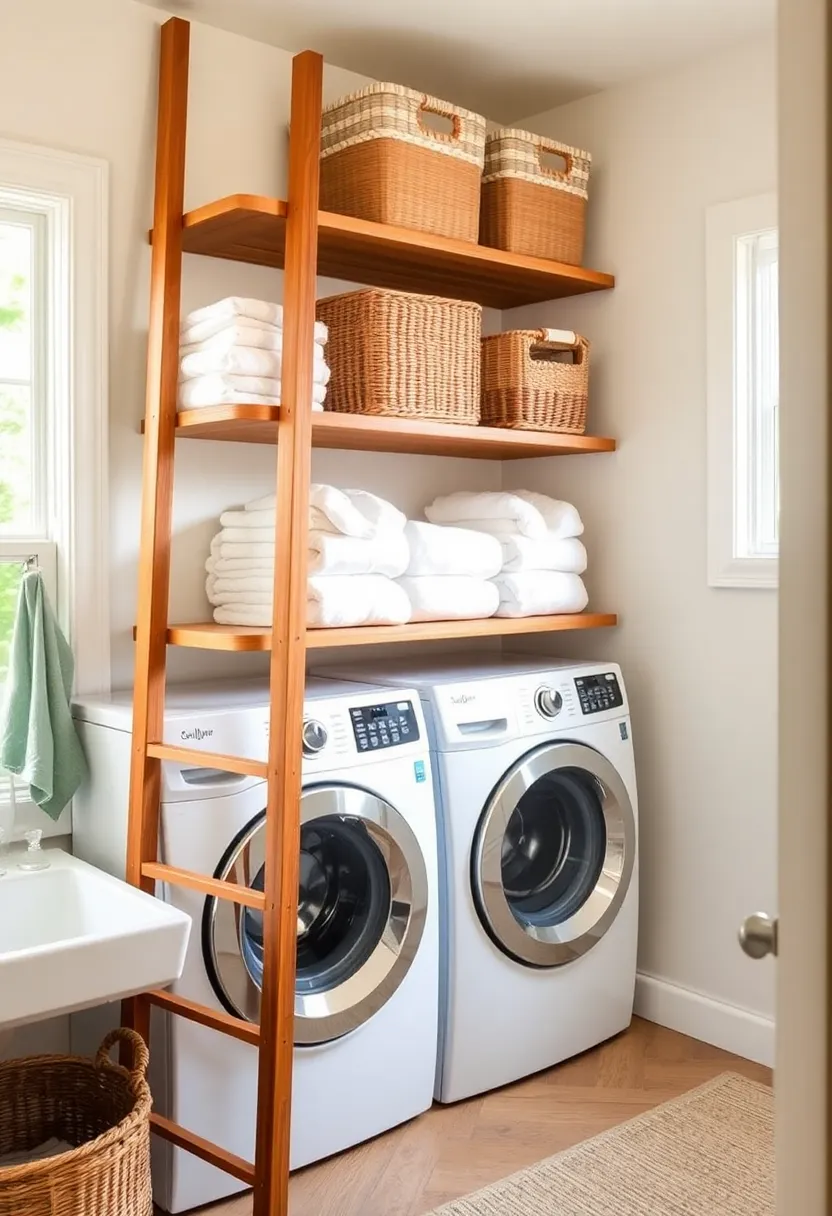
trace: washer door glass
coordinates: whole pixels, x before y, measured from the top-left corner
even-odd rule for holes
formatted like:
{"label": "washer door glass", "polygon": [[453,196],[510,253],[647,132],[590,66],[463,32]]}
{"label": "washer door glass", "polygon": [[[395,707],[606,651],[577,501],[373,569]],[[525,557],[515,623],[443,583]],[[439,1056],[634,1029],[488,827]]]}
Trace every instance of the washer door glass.
{"label": "washer door glass", "polygon": [[[415,835],[401,815],[385,801],[358,788],[332,785],[307,788],[302,795],[297,923],[297,969],[295,1005],[295,1043],[323,1043],[349,1032],[370,1018],[395,992],[413,962],[424,928],[428,895],[426,866]],[[203,947],[209,977],[222,1004],[236,1016],[259,1021],[263,966],[263,919],[261,911],[208,897],[203,918]],[[263,891],[265,872],[265,815],[261,812],[232,841],[215,873],[217,877]]]}
{"label": "washer door glass", "polygon": [[585,953],[602,937],[613,921],[630,885],[635,854],[636,828],[634,815],[625,787],[614,767],[594,749],[574,743],[555,743],[531,752],[510,769],[492,794],[479,822],[472,854],[472,887],[480,918],[496,944],[515,959],[533,967],[559,966]]}

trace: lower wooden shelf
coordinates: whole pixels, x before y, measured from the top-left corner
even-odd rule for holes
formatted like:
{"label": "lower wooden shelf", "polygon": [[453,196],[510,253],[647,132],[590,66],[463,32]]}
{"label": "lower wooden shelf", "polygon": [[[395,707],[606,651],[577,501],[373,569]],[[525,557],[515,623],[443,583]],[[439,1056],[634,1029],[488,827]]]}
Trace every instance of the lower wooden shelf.
{"label": "lower wooden shelf", "polygon": [[[584,630],[616,626],[618,618],[615,614],[581,613],[519,618],[490,618],[483,620],[424,622],[393,626],[372,626],[307,630],[306,649],[316,649],[363,645],[494,637],[550,632]],[[224,651],[267,651],[271,649],[271,630],[267,628],[230,626],[209,623],[169,625],[168,644],[177,646]]]}

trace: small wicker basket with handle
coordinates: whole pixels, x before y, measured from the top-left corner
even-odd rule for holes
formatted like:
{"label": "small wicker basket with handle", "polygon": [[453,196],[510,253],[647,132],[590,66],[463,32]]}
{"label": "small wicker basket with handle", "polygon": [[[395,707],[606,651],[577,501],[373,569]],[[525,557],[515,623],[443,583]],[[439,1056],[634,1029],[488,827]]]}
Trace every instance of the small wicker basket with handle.
{"label": "small wicker basket with handle", "polygon": [[[478,240],[481,175],[483,166],[486,122],[482,116],[395,84],[378,83],[344,98],[325,109],[322,116],[320,206],[324,210],[473,242]],[[435,118],[450,125],[447,131],[435,129]]]}
{"label": "small wicker basket with handle", "polygon": [[[0,1063],[0,1216],[152,1216],[150,1161],[150,1123],[151,1095],[146,1079],[148,1052],[144,1041],[131,1030],[117,1029],[105,1038],[94,1059],[58,1055],[33,1057]],[[52,1140],[71,1146],[65,1151],[20,1163],[3,1165],[4,1156],[25,1157]],[[134,1055],[131,1071],[109,1061],[109,1050],[118,1042],[130,1043]]]}
{"label": "small wicker basket with handle", "polygon": [[510,331],[484,338],[482,342],[482,425],[516,429],[580,434],[586,430],[590,344],[586,339],[570,331],[541,329]]}
{"label": "small wicker basket with handle", "polygon": [[489,135],[486,142],[480,226],[480,243],[510,252],[552,260],[579,266],[583,257],[588,186],[591,158],[589,153],[559,142],[519,130],[503,129]]}

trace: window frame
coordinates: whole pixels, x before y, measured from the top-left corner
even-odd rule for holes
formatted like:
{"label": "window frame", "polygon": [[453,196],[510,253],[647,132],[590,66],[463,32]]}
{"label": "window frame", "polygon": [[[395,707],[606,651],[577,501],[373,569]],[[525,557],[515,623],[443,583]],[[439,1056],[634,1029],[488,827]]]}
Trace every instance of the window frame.
{"label": "window frame", "polygon": [[754,355],[739,328],[740,294],[749,277],[749,265],[753,250],[749,238],[777,229],[777,195],[772,192],[710,207],[706,216],[707,445],[708,461],[708,584],[713,587],[777,589],[779,574],[779,557],[773,545],[758,544],[758,553],[747,555],[759,527],[758,477],[750,449],[758,447],[755,429],[758,418],[748,410],[747,384]]}
{"label": "window frame", "polygon": [[[102,160],[0,138],[0,211],[14,210],[41,217],[44,237],[43,265],[46,341],[41,370],[48,410],[38,423],[45,444],[40,463],[46,478],[47,493],[43,497],[46,516],[37,533],[0,536],[0,556],[7,558],[35,556],[42,565],[57,615],[75,653],[75,693],[107,693],[110,688],[110,615],[108,503],[108,165]],[[72,830],[69,810],[55,824],[32,804],[18,800],[15,837],[31,827],[43,827],[45,835],[62,835]],[[9,806],[0,775],[0,812]]]}

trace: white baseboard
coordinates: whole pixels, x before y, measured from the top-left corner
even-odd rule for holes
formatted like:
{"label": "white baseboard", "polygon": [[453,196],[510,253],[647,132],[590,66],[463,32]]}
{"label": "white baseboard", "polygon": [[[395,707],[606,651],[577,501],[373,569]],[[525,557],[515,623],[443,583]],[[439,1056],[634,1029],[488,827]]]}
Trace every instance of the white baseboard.
{"label": "white baseboard", "polygon": [[750,1060],[772,1067],[775,1053],[775,1024],[773,1019],[645,973],[638,973],[635,994],[635,1012],[638,1016]]}

